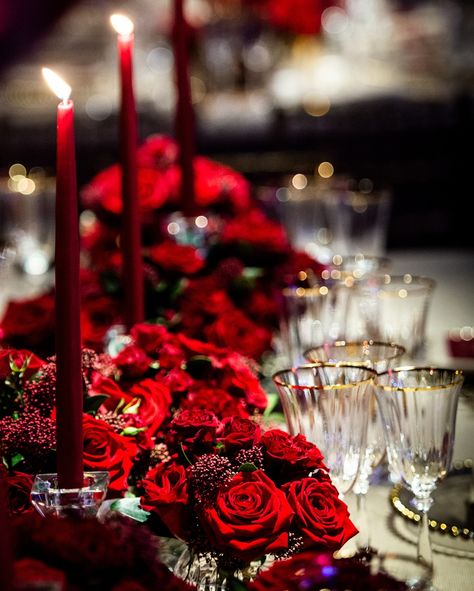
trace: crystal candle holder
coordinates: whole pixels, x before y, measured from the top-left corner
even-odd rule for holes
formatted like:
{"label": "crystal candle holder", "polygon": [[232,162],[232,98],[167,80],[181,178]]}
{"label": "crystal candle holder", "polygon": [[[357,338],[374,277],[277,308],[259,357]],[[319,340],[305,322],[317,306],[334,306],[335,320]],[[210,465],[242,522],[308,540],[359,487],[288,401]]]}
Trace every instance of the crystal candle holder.
{"label": "crystal candle holder", "polygon": [[31,501],[36,510],[44,517],[51,516],[95,517],[106,495],[109,481],[109,473],[105,471],[84,472],[84,485],[80,488],[59,488],[57,473],[41,474],[36,475],[31,492]]}

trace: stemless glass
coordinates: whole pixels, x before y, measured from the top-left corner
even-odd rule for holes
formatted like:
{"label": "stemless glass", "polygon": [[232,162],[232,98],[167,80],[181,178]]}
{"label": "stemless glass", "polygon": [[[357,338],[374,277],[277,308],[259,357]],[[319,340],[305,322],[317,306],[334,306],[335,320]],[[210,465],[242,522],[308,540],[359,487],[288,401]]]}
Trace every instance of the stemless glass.
{"label": "stemless glass", "polygon": [[428,521],[428,511],[433,502],[432,495],[437,485],[447,474],[451,463],[455,434],[455,423],[458,400],[464,377],[461,370],[435,368],[401,367],[378,375],[375,379],[375,391],[380,408],[385,431],[388,458],[392,471],[399,475],[404,483],[415,495],[414,502],[417,509],[422,515],[418,541],[417,559],[429,565],[433,566]]}
{"label": "stemless glass", "polygon": [[[319,347],[312,348],[305,352],[306,359],[312,363],[330,362],[364,366],[373,369],[378,373],[384,372],[395,365],[403,356],[405,352],[404,347],[393,343],[387,343],[366,340],[355,342],[338,341],[334,343],[326,343]],[[356,542],[360,549],[370,548],[370,530],[366,504],[366,497],[369,487],[371,474],[382,460],[385,454],[385,443],[381,421],[374,391],[372,387],[368,408],[368,418],[367,437],[365,453],[362,459],[359,474],[353,488],[357,498],[358,527],[359,531]]]}
{"label": "stemless glass", "polygon": [[367,411],[370,398],[371,388],[376,372],[368,368],[353,365],[320,363],[279,371],[273,377],[281,402],[289,431],[293,435],[301,433],[321,450],[333,481],[341,496],[347,493],[353,486],[358,475],[361,459],[364,455],[367,430]]}

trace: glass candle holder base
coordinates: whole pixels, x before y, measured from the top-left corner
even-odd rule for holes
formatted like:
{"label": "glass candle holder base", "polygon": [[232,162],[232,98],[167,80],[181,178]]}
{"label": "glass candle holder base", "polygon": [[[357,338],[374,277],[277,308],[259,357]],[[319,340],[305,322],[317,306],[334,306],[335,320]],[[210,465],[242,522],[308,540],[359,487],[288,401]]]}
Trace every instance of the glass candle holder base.
{"label": "glass candle holder base", "polygon": [[167,217],[164,221],[164,227],[165,235],[167,235],[177,243],[194,247],[204,255],[209,248],[209,244],[211,237],[218,233],[221,228],[222,222],[221,218],[215,214],[210,214],[194,216],[186,216],[180,212],[174,212]]}
{"label": "glass candle holder base", "polygon": [[59,488],[57,473],[41,474],[36,475],[31,492],[31,501],[36,510],[44,517],[52,516],[95,517],[106,495],[109,481],[109,473],[105,471],[84,472],[84,485],[80,488]]}

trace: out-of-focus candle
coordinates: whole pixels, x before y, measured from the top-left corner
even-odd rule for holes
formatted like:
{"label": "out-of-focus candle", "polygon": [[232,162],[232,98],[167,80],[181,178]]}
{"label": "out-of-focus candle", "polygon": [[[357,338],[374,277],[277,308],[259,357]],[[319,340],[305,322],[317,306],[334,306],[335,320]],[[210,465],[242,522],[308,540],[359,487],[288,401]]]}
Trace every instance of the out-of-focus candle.
{"label": "out-of-focus candle", "polygon": [[56,355],[57,371],[56,394],[56,436],[58,481],[60,488],[79,488],[83,486],[83,400],[81,360],[80,307],[80,252],[74,128],[74,103],[69,99],[71,87],[49,69],[43,67],[43,74],[52,91],[61,99],[57,111],[56,207],[55,268]]}
{"label": "out-of-focus candle", "polygon": [[122,217],[123,286],[125,297],[125,320],[128,330],[135,324],[144,321],[144,288],[143,269],[141,253],[141,229],[138,193],[137,152],[137,118],[133,85],[133,56],[134,26],[132,21],[124,15],[115,14],[110,17],[111,24],[118,34],[118,48],[121,83],[120,136],[120,146],[122,177],[122,198],[123,202]]}
{"label": "out-of-focus candle", "polygon": [[2,476],[0,475],[0,556],[0,589],[7,591],[13,590],[13,554],[11,542],[11,531],[7,505],[7,497],[6,484]]}
{"label": "out-of-focus candle", "polygon": [[173,41],[175,64],[175,74],[177,94],[177,100],[175,114],[175,131],[180,150],[179,154],[182,179],[181,184],[181,195],[180,202],[181,210],[184,215],[192,215],[196,212],[195,191],[195,177],[193,163],[195,152],[195,127],[189,71],[188,38],[189,29],[183,10],[183,0],[174,0],[174,9]]}

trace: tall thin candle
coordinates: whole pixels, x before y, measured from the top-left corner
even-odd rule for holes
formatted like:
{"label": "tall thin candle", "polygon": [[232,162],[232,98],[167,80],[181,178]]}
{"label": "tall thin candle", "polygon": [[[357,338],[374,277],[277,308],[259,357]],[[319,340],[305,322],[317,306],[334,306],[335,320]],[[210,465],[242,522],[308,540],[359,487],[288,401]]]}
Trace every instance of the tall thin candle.
{"label": "tall thin candle", "polygon": [[183,214],[190,215],[196,212],[195,191],[195,178],[193,162],[195,153],[195,123],[190,81],[189,66],[189,51],[188,37],[189,29],[185,17],[183,7],[183,0],[174,0],[174,14],[173,37],[177,99],[175,117],[175,131],[180,150],[180,163],[182,179],[181,184],[181,199],[180,203]]}
{"label": "tall thin candle", "polygon": [[6,484],[0,472],[0,474],[0,556],[0,589],[3,591],[11,591],[13,588],[13,553],[11,541],[11,532],[10,521],[8,513],[7,502]]}
{"label": "tall thin candle", "polygon": [[111,23],[118,34],[118,47],[120,70],[121,86],[120,133],[120,145],[122,176],[122,198],[123,202],[122,219],[123,282],[125,297],[125,320],[128,330],[136,323],[144,321],[144,284],[141,251],[141,229],[138,193],[137,150],[137,118],[133,85],[133,55],[134,27],[132,21],[127,16],[115,14],[111,16]]}
{"label": "tall thin candle", "polygon": [[56,434],[58,482],[60,488],[79,488],[83,486],[83,431],[82,427],[83,403],[81,361],[79,254],[79,231],[74,130],[74,106],[69,97],[72,88],[48,68],[43,68],[43,75],[54,93],[61,99],[57,111],[56,207],[55,266],[56,357],[57,369],[56,394]]}

